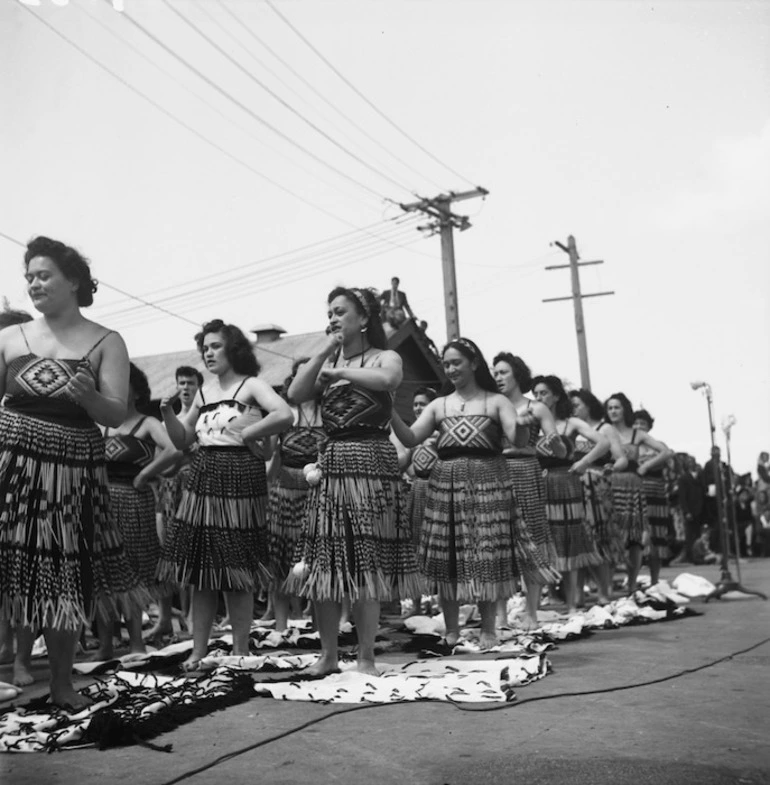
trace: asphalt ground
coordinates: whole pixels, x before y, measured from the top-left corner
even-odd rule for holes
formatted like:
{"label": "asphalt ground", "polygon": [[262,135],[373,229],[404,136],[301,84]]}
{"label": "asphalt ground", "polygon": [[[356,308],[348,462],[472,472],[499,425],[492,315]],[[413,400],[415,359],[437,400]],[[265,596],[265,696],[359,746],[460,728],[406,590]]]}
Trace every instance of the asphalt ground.
{"label": "asphalt ground", "polygon": [[[770,602],[730,593],[718,601],[691,603],[702,615],[669,622],[597,632],[586,639],[564,643],[548,654],[554,670],[547,678],[517,690],[517,701],[506,705],[474,704],[462,708],[446,703],[411,703],[359,708],[257,699],[202,717],[154,740],[174,747],[170,754],[136,746],[105,750],[83,749],[54,753],[0,754],[0,777],[3,784],[52,783],[90,785],[118,782],[197,785],[254,783],[382,785],[472,785],[479,783],[559,784],[756,785],[770,781]],[[770,558],[741,562],[743,585],[770,594]],[[718,567],[664,568],[662,577],[671,580],[683,570],[719,581]],[[35,674],[41,681],[24,691],[27,699],[46,693],[46,662],[35,663]],[[413,655],[389,653],[381,661],[402,662],[413,659]],[[10,680],[10,666],[0,667],[0,680]]]}

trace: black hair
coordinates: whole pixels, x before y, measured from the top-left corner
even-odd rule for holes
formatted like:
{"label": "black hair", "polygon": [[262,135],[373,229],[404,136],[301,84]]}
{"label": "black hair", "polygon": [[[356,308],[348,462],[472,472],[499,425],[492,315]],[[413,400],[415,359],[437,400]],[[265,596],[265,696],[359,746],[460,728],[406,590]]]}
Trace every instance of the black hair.
{"label": "black hair", "polygon": [[633,408],[629,399],[624,393],[619,392],[611,395],[604,401],[604,410],[607,421],[610,422],[609,418],[607,415],[607,408],[610,400],[614,399],[620,402],[623,410],[623,419],[626,426],[631,427],[634,421]]}
{"label": "black hair", "polygon": [[500,362],[505,362],[511,367],[514,378],[521,392],[524,393],[529,392],[532,388],[532,375],[530,369],[523,359],[508,352],[501,352],[496,355],[493,362],[493,366]]}
{"label": "black hair", "polygon": [[[450,341],[445,345],[441,353],[442,360],[447,350],[452,349],[457,350],[472,362],[476,361],[476,368],[474,372],[474,377],[476,382],[479,387],[493,393],[499,393],[498,389],[485,358],[476,344],[472,340],[465,338],[459,338]],[[449,392],[454,391],[454,385],[448,382],[447,387]]]}
{"label": "black hair", "polygon": [[129,370],[129,384],[135,396],[135,404],[137,409],[147,406],[151,400],[151,391],[146,374],[133,363],[130,363]]}
{"label": "black hair", "polygon": [[569,391],[570,398],[578,398],[588,409],[589,417],[594,421],[601,421],[605,419],[605,412],[601,402],[592,392],[584,388]]}
{"label": "black hair", "polygon": [[284,380],[280,393],[283,398],[288,401],[289,399],[288,392],[289,388],[295,377],[300,366],[311,360],[309,357],[301,357],[293,361],[291,368],[290,373]]}
{"label": "black hair", "polygon": [[435,389],[427,386],[418,386],[413,392],[412,397],[413,399],[420,395],[427,397],[430,402],[436,399],[438,394]]}
{"label": "black hair", "polygon": [[572,414],[572,409],[570,401],[563,384],[560,378],[554,375],[538,375],[532,379],[532,389],[536,388],[538,384],[544,384],[557,399],[554,413],[556,418],[562,420],[568,419]]}
{"label": "black hair", "polygon": [[633,416],[634,420],[641,420],[647,422],[650,430],[654,424],[654,419],[646,409],[641,409],[633,412]]}
{"label": "black hair", "polygon": [[327,300],[329,304],[338,296],[344,296],[353,306],[358,314],[367,319],[365,334],[370,346],[379,349],[387,349],[387,340],[382,323],[380,313],[380,304],[370,288],[355,288],[337,287],[329,293]]}
{"label": "black hair", "polygon": [[195,337],[198,350],[203,357],[203,342],[206,335],[213,333],[220,333],[224,339],[226,356],[234,372],[238,374],[249,376],[255,376],[259,373],[260,367],[253,351],[252,346],[244,334],[237,326],[225,323],[220,319],[215,319],[204,324],[201,332],[197,333]]}
{"label": "black hair", "polygon": [[179,366],[175,372],[175,379],[178,380],[180,376],[183,377],[195,377],[200,388],[203,384],[203,375],[199,370],[191,366]]}
{"label": "black hair", "polygon": [[93,302],[93,294],[97,291],[98,282],[91,277],[89,261],[75,249],[61,242],[42,236],[38,236],[29,242],[24,257],[25,271],[33,258],[40,256],[50,258],[67,279],[78,284],[77,295],[77,304],[81,307],[91,306]]}
{"label": "black hair", "polygon": [[33,317],[25,311],[12,309],[5,307],[0,313],[0,330],[13,325],[17,325],[28,322],[33,320]]}

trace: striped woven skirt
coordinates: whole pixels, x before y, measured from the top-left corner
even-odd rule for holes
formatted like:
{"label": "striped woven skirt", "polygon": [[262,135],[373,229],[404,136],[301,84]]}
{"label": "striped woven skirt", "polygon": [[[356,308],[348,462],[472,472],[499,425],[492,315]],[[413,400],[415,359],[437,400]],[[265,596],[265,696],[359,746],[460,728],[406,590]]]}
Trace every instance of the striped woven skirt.
{"label": "striped woven skirt", "polygon": [[303,524],[310,487],[306,480],[302,469],[298,468],[282,466],[278,475],[270,485],[267,521],[268,525],[268,542],[269,564],[275,585],[280,585],[287,577],[295,561],[295,555]]}
{"label": "striped woven skirt", "polygon": [[610,477],[599,468],[589,468],[582,476],[586,517],[595,539],[596,545],[603,562],[611,564],[621,563],[625,561],[624,540],[621,534],[615,526],[615,520],[612,513],[612,494]]}
{"label": "striped woven skirt", "polygon": [[347,595],[353,600],[365,599],[384,600],[413,597],[423,592],[425,583],[419,573],[395,447],[385,438],[374,438],[330,440],[319,455],[320,483],[310,488],[307,511],[296,558],[306,569],[293,571],[285,585],[286,592],[319,601],[341,601]]}
{"label": "striped woven skirt", "polygon": [[545,473],[546,513],[550,526],[557,554],[556,565],[560,571],[569,571],[602,563],[591,528],[586,519],[581,477],[564,469],[547,469]]}
{"label": "striped woven skirt", "polygon": [[674,535],[673,524],[667,497],[665,480],[659,476],[645,475],[642,479],[642,484],[648,516],[650,531],[650,553],[657,556],[660,560],[669,560],[672,556],[670,545]]}
{"label": "striped woven skirt", "polygon": [[148,487],[137,491],[129,481],[120,482],[109,479],[109,490],[114,516],[122,532],[126,554],[131,565],[143,584],[156,599],[172,592],[173,586],[158,584],[156,576],[161,549],[156,527],[156,502],[152,489]]}
{"label": "striped woven skirt", "polygon": [[412,538],[415,547],[418,548],[420,544],[426,505],[429,482],[429,477],[420,477],[414,476],[412,480],[407,500],[407,513],[411,524]]}
{"label": "striped woven skirt", "polygon": [[635,472],[616,472],[611,475],[611,485],[613,508],[613,518],[615,526],[619,532],[625,548],[634,545],[647,547],[649,543],[649,525],[646,504],[643,489],[642,478]]}
{"label": "striped woven skirt", "polygon": [[[500,456],[469,456],[439,459],[432,470],[429,482],[420,550],[421,567],[429,582],[430,591],[458,601],[491,601],[509,597],[517,591],[516,578],[518,574],[514,536],[518,514],[505,460]],[[530,539],[533,551],[538,551]]]}
{"label": "striped woven skirt", "polygon": [[270,578],[268,566],[266,510],[267,506],[267,486],[264,462],[245,447],[201,447],[196,454],[176,515],[167,528],[158,569],[158,579],[162,582],[170,581],[203,589],[216,589],[226,591],[254,591],[268,585]]}
{"label": "striped woven skirt", "polygon": [[112,513],[107,485],[103,438],[94,423],[65,424],[27,415],[4,407],[0,409],[0,525],[0,617],[18,626],[47,627],[75,631],[97,614],[111,618],[121,608],[139,611],[150,598],[126,557],[121,532]]}
{"label": "striped woven skirt", "polygon": [[[520,515],[514,523],[526,532],[539,551],[539,558],[533,560],[530,549],[522,548],[517,551],[520,572],[528,583],[544,584],[558,582],[560,575],[555,569],[557,554],[546,515],[545,494],[543,471],[536,456],[525,456],[505,459]],[[520,540],[522,536],[514,531],[515,540]]]}

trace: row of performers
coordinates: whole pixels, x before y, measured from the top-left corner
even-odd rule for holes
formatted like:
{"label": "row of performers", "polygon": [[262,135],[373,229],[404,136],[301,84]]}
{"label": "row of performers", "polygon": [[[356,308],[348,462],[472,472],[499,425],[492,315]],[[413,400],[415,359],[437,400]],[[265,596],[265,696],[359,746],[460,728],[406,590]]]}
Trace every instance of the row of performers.
{"label": "row of performers", "polygon": [[[630,406],[622,395],[611,396],[606,408],[609,423],[597,429],[566,411],[569,400],[555,377],[534,380],[538,401],[527,401],[522,362],[507,354],[496,358],[494,379],[478,347],[467,338],[450,342],[441,354],[452,392],[428,402],[411,428],[392,409],[392,395],[402,382],[401,357],[387,349],[377,300],[368,289],[336,288],[328,297],[328,340],[322,351],[298,367],[286,393],[295,410],[260,378],[251,345],[238,328],[216,319],[195,337],[211,379],[198,391],[183,416],[176,415],[172,398],[162,400],[163,425],[138,413],[139,374],[130,385],[126,350],[120,336],[81,316],[80,307],[91,303],[95,287],[86,263],[69,247],[40,237],[28,247],[24,266],[32,300],[43,318],[0,332],[4,402],[0,412],[0,490],[4,499],[0,529],[0,617],[15,626],[44,629],[52,665],[52,701],[78,708],[85,700],[72,689],[69,670],[80,625],[96,615],[106,618],[119,611],[134,621],[150,590],[160,596],[172,585],[193,586],[193,649],[186,666],[193,669],[206,653],[220,590],[226,593],[235,654],[247,654],[255,590],[268,584],[279,593],[312,599],[323,651],[312,671],[321,674],[337,670],[337,634],[342,600],[349,597],[358,633],[358,670],[375,675],[374,644],[381,601],[438,593],[447,624],[447,643],[457,640],[459,603],[477,602],[482,618],[482,646],[496,643],[495,605],[517,591],[520,580],[534,589],[564,576],[573,605],[577,569],[612,564],[624,548],[633,587],[644,547],[653,555],[655,530],[643,483],[667,459],[666,447],[630,425]],[[155,501],[148,481],[177,450],[187,450],[198,445],[159,542],[155,529]],[[390,431],[413,451],[414,491],[407,495]],[[581,479],[609,450],[612,473],[595,472],[589,526]],[[280,435],[270,499],[264,457],[254,445]],[[601,579],[602,597],[609,597],[609,580]],[[319,449],[315,468],[303,471]],[[109,425],[103,435],[93,422]],[[427,477],[422,466],[434,460]],[[651,456],[639,461],[643,446]]]}

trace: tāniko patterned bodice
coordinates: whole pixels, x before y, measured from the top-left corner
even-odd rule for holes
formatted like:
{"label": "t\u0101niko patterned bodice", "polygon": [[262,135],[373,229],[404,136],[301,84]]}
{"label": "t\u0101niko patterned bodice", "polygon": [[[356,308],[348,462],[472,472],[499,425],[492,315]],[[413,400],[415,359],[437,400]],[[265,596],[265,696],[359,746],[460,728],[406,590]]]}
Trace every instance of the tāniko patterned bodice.
{"label": "t\u0101niko patterned bodice", "polygon": [[325,390],[321,404],[321,412],[324,429],[331,439],[373,436],[387,436],[392,412],[392,401],[390,392],[370,390],[352,383],[344,383],[330,386]]}
{"label": "t\u0101niko patterned bodice", "polygon": [[107,462],[108,477],[110,481],[131,481],[154,459],[155,451],[155,443],[149,440],[138,438],[134,434],[141,424],[141,420],[129,434],[109,434],[109,431],[105,432],[105,454]]}
{"label": "t\u0101niko patterned bodice", "polygon": [[426,478],[430,475],[432,469],[438,459],[437,439],[433,436],[413,449],[411,457],[412,463],[412,467],[415,477]]}
{"label": "t\u0101niko patterned bodice", "polygon": [[557,433],[550,438],[560,439],[566,450],[566,455],[562,458],[555,455],[544,455],[538,454],[538,460],[541,466],[546,469],[564,469],[569,467],[576,461],[576,450],[575,443],[571,437],[565,434],[561,434]]}
{"label": "t\u0101niko patterned bodice", "polygon": [[86,360],[64,359],[60,360],[42,357],[29,352],[12,360],[8,365],[5,403],[8,407],[46,418],[70,420],[76,422],[91,421],[84,409],[72,399],[66,386],[81,368],[86,368],[96,378],[90,363]]}
{"label": "t\u0101niko patterned bodice", "polygon": [[303,468],[306,464],[316,462],[320,447],[325,437],[324,429],[319,426],[301,426],[297,425],[284,432],[280,438],[280,451],[283,465],[290,468]]}
{"label": "t\u0101niko patterned bodice", "polygon": [[439,436],[437,442],[437,448],[438,456],[443,459],[467,455],[485,456],[502,454],[502,432],[500,424],[489,416],[484,414],[471,414],[468,415],[444,416],[439,425]]}
{"label": "t\u0101niko patterned bodice", "polygon": [[233,399],[226,399],[214,403],[206,404],[200,407],[195,429],[198,443],[201,447],[244,447],[241,433],[246,426],[260,420],[262,416],[260,409],[239,402]]}

